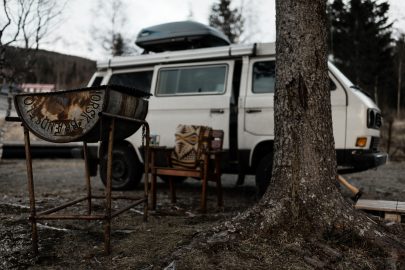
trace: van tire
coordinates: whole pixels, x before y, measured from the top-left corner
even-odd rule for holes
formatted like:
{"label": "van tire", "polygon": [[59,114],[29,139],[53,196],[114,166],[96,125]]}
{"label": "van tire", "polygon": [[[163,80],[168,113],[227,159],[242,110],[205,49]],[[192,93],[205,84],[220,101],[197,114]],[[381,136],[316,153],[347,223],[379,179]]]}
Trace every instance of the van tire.
{"label": "van tire", "polygon": [[[125,141],[121,141],[117,142],[114,142],[113,152],[112,169],[112,190],[129,190],[134,189],[138,185],[141,180],[144,171],[143,164],[139,161],[135,152],[131,144]],[[100,164],[100,176],[102,181],[104,185],[106,185],[107,173],[107,147],[102,147],[102,149],[106,149],[102,152]]]}
{"label": "van tire", "polygon": [[269,185],[271,177],[273,164],[273,153],[269,153],[262,158],[259,163],[256,170],[256,175],[255,179],[257,191],[259,197],[262,197],[266,191]]}

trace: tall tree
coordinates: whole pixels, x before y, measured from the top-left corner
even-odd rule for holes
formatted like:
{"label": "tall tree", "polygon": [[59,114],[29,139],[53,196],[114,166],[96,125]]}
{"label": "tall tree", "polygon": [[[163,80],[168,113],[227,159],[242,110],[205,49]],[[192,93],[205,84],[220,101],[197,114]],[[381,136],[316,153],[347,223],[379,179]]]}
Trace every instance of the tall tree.
{"label": "tall tree", "polygon": [[[228,260],[240,260],[234,264],[241,268],[245,261],[252,260],[257,268],[291,269],[302,268],[330,269],[351,268],[358,265],[364,265],[369,268],[384,268],[391,262],[382,260],[405,250],[404,240],[400,241],[385,231],[363,213],[355,211],[352,206],[343,198],[338,188],[331,111],[330,92],[328,82],[327,53],[327,31],[326,0],[276,0],[276,22],[277,28],[276,51],[275,132],[275,149],[272,178],[267,191],[258,204],[221,226],[214,229],[214,233],[206,235],[190,245],[195,248],[200,248],[209,254],[220,253]],[[340,253],[349,249],[355,254],[346,259]],[[203,265],[207,268],[214,267],[215,261],[210,265]],[[381,248],[379,255],[375,253],[376,248]],[[230,256],[232,252],[236,253],[235,259]],[[238,252],[242,254],[243,260],[238,256]],[[180,253],[182,258],[187,257]]]}
{"label": "tall tree", "polygon": [[397,102],[396,106],[397,114],[397,118],[400,118],[401,106],[401,94],[403,90],[403,79],[405,76],[405,34],[402,33],[398,39],[395,44],[395,61],[397,80]]}
{"label": "tall tree", "polygon": [[388,98],[394,96],[394,92],[389,92],[394,90],[394,83],[392,79],[393,73],[393,63],[392,40],[391,36],[392,32],[388,16],[389,5],[387,1],[363,0],[351,0],[347,2],[342,0],[334,0],[330,5],[328,9],[330,18],[330,52],[336,65],[356,84],[374,95],[375,100],[382,105],[393,105],[393,100]]}
{"label": "tall tree", "polygon": [[238,43],[240,35],[244,32],[244,19],[240,11],[236,8],[230,8],[231,0],[219,0],[219,2],[212,5],[211,9],[211,13],[209,16],[209,25],[223,32],[229,39],[233,43]]}
{"label": "tall tree", "polygon": [[124,40],[120,33],[118,33],[113,36],[112,51],[112,55],[115,56],[119,56],[123,54],[124,54],[125,48]]}
{"label": "tall tree", "polygon": [[105,53],[115,56],[130,53],[135,50],[135,49],[127,45],[129,42],[124,38],[125,34],[124,32],[126,21],[126,16],[125,1],[121,0],[110,0],[104,1],[98,0],[93,10],[93,15],[95,18],[94,23],[91,27],[91,35],[93,39],[91,46],[93,47],[100,48]]}
{"label": "tall tree", "polygon": [[[262,34],[261,30],[259,26],[259,18],[257,15],[262,3],[256,0],[241,0],[239,8],[241,14],[243,19],[243,31],[239,38],[239,43],[252,43],[256,40],[260,40],[262,38]],[[275,39],[275,31],[271,31],[274,32],[274,37]]]}

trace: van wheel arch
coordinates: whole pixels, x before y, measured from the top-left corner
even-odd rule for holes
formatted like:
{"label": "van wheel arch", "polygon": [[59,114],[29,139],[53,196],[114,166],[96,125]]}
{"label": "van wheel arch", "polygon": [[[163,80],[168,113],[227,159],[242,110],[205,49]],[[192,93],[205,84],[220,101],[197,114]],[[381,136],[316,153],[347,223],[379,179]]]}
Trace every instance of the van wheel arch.
{"label": "van wheel arch", "polygon": [[273,155],[274,151],[274,145],[273,141],[265,141],[260,143],[255,147],[252,158],[252,163],[251,167],[255,173],[255,181],[257,190],[257,194],[260,198],[265,192],[270,182],[271,175],[272,171]]}
{"label": "van wheel arch", "polygon": [[[134,189],[138,185],[142,178],[143,172],[143,164],[139,160],[135,150],[131,143],[125,140],[120,141],[115,141],[113,149],[113,161],[112,190],[127,190]],[[107,156],[107,147],[106,143],[102,143],[100,147],[100,177],[103,183],[106,184]]]}
{"label": "van wheel arch", "polygon": [[274,152],[274,141],[272,140],[266,140],[268,141],[263,141],[257,144],[254,149],[253,152],[251,159],[251,164],[250,166],[252,171],[255,172],[261,160],[267,155]]}

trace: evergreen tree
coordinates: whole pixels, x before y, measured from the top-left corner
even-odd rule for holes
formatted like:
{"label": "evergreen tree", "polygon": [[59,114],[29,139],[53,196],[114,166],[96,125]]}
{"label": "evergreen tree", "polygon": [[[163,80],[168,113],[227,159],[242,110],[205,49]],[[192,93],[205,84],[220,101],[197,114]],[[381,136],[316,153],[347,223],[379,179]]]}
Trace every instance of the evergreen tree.
{"label": "evergreen tree", "polygon": [[214,3],[211,8],[211,13],[209,17],[209,25],[223,32],[229,39],[231,43],[237,43],[241,34],[243,33],[244,29],[244,19],[241,13],[238,8],[231,9],[230,5],[232,0],[220,0],[219,3]]}
{"label": "evergreen tree", "polygon": [[372,0],[350,0],[347,3],[341,0],[334,0],[328,7],[331,28],[329,35],[329,51],[332,55],[334,62],[354,83],[371,93],[379,104],[393,106],[393,98],[394,84],[392,79],[393,73],[393,56],[391,32],[392,23],[389,22],[388,17],[389,4],[386,2],[379,2]]}
{"label": "evergreen tree", "polygon": [[91,48],[100,48],[106,55],[119,56],[117,55],[129,54],[135,50],[127,45],[129,42],[125,37],[129,35],[126,32],[127,15],[126,14],[126,5],[127,1],[123,0],[110,0],[106,1],[98,0],[95,4],[92,11],[94,18],[90,33],[92,38]]}
{"label": "evergreen tree", "polygon": [[395,47],[394,51],[395,51],[394,57],[395,61],[395,67],[397,82],[396,88],[397,90],[397,102],[396,106],[397,114],[397,118],[399,118],[400,117],[401,105],[403,98],[402,91],[403,93],[404,85],[403,78],[405,78],[405,34],[402,33],[398,39],[395,43]]}
{"label": "evergreen tree", "polygon": [[113,35],[113,39],[112,46],[111,51],[112,49],[112,55],[115,56],[119,56],[123,54],[125,49],[125,46],[124,41],[120,33],[118,33]]}

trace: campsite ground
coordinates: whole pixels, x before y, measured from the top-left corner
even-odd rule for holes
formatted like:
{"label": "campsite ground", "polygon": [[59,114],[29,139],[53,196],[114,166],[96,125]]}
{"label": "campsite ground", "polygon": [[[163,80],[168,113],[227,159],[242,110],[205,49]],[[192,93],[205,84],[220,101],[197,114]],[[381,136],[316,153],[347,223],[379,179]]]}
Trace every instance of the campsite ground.
{"label": "campsite ground", "polygon": [[[224,211],[218,211],[215,207],[215,187],[209,186],[208,213],[204,215],[198,212],[200,183],[191,179],[178,186],[178,202],[175,207],[170,204],[167,186],[161,181],[158,186],[158,210],[150,213],[147,224],[142,222],[142,207],[134,208],[113,220],[112,233],[112,254],[108,256],[103,255],[103,225],[99,222],[67,221],[39,222],[40,256],[34,259],[31,252],[30,227],[27,218],[29,214],[25,164],[25,160],[0,160],[0,269],[12,268],[55,269],[69,268],[82,269],[96,268],[151,269],[160,269],[166,262],[166,258],[179,247],[186,243],[197,233],[230,218],[255,203],[255,193],[254,180],[252,176],[247,177],[245,185],[235,188],[236,179],[234,175],[223,176],[225,205]],[[81,160],[70,159],[68,160],[34,160],[34,175],[38,209],[44,209],[58,205],[85,193],[83,164]],[[364,190],[363,198],[391,200],[405,200],[405,162],[392,162],[378,169],[345,176],[349,181]],[[97,177],[92,180],[94,191],[100,193],[104,190],[100,180]],[[97,212],[103,209],[102,201],[96,201],[94,208]],[[75,211],[85,211],[84,205],[69,208]],[[345,190],[341,190],[349,202],[351,194]],[[129,193],[142,194],[142,187]],[[398,228],[403,234],[404,230],[400,225]]]}
{"label": "campsite ground", "polygon": [[[39,222],[40,256],[32,257],[30,226],[28,222],[29,204],[26,180],[25,159],[13,160],[2,159],[0,165],[0,269],[18,268],[49,269],[159,269],[168,264],[167,258],[180,247],[188,243],[192,237],[198,233],[230,219],[256,202],[256,193],[253,176],[248,176],[243,186],[235,187],[236,175],[223,175],[223,179],[225,208],[221,210],[215,209],[215,187],[209,186],[208,213],[204,215],[198,212],[200,195],[200,182],[190,179],[178,186],[178,203],[174,206],[170,204],[168,188],[163,182],[158,182],[158,202],[157,211],[149,213],[148,222],[142,222],[142,206],[132,209],[112,221],[112,254],[106,257],[103,252],[103,223],[96,221],[83,222],[65,221]],[[83,161],[76,159],[33,160],[37,208],[41,210],[56,206],[85,194]],[[393,161],[377,169],[344,176],[349,182],[364,189],[364,199],[394,200],[405,201],[405,121],[394,123],[390,155]],[[240,269],[248,268],[253,269],[261,268],[255,262],[256,258],[243,259],[245,264],[230,261],[228,266],[221,265],[225,268]],[[9,124],[7,132],[1,137],[5,140],[22,140],[21,129],[18,124]],[[405,234],[405,227],[391,223],[383,222],[391,232]],[[103,193],[103,186],[98,176],[92,179],[94,193]],[[388,130],[386,121],[383,131],[382,147],[387,148]],[[204,258],[197,255],[193,258],[195,266],[204,265]],[[102,213],[103,201],[94,201],[94,210]],[[85,205],[79,205],[68,209],[76,212],[85,210]],[[350,204],[351,194],[342,187],[342,192]],[[137,190],[126,193],[142,195],[141,184]],[[311,268],[307,263],[299,261],[304,269]],[[345,254],[345,258],[350,261],[350,254]]]}

